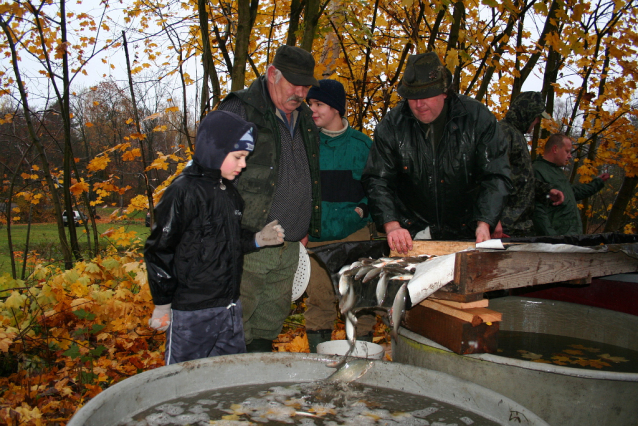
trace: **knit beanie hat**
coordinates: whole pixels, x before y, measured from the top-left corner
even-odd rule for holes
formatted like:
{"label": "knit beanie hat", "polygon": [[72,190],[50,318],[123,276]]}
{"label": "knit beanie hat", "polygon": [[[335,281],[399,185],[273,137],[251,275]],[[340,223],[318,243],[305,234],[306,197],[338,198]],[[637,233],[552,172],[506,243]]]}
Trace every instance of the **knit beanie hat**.
{"label": "knit beanie hat", "polygon": [[345,116],[346,102],[346,96],[344,87],[339,81],[328,79],[319,80],[319,87],[311,87],[307,95],[307,100],[314,99],[324,103],[337,110],[342,117]]}
{"label": "knit beanie hat", "polygon": [[252,123],[248,122],[235,113],[225,111],[218,110],[208,113],[201,122],[197,131],[195,151],[193,158],[198,164],[206,168],[219,170],[228,153],[236,151],[247,151],[252,152],[254,148],[254,141],[257,136],[257,127]]}

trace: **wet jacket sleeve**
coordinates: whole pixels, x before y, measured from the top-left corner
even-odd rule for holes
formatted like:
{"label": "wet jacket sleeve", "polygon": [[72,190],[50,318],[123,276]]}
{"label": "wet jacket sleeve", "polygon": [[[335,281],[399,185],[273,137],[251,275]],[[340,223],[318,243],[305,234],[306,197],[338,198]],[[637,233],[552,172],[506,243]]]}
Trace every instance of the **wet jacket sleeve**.
{"label": "wet jacket sleeve", "polygon": [[400,219],[394,203],[396,183],[397,160],[393,152],[392,146],[395,142],[395,136],[387,122],[382,121],[374,131],[374,142],[371,147],[365,169],[361,180],[368,196],[368,202],[369,212],[376,223],[382,229],[383,224]]}
{"label": "wet jacket sleeve", "polygon": [[573,192],[576,200],[581,200],[589,197],[595,194],[599,191],[604,187],[604,181],[600,178],[596,176],[590,183],[584,184],[576,184],[572,185]]}
{"label": "wet jacket sleeve", "polygon": [[510,170],[508,142],[503,136],[494,116],[485,109],[477,118],[488,125],[481,126],[478,122],[476,128],[484,130],[478,135],[477,154],[478,167],[481,173],[480,192],[476,201],[474,212],[474,220],[485,222],[492,226],[496,225],[504,208],[509,194],[512,190],[512,182],[510,176]]}
{"label": "wet jacket sleeve", "polygon": [[189,223],[189,218],[185,217],[187,211],[193,211],[184,207],[184,194],[182,189],[174,185],[170,185],[155,209],[155,223],[144,247],[144,256],[146,264],[150,290],[155,305],[161,305],[171,303],[178,284],[175,274],[175,254],[184,232],[185,224]]}
{"label": "wet jacket sleeve", "polygon": [[255,232],[242,228],[241,230],[241,234],[240,238],[242,250],[244,254],[259,250],[255,241]]}
{"label": "wet jacket sleeve", "polygon": [[539,203],[543,203],[547,201],[550,190],[553,189],[550,184],[539,179],[535,178],[534,184],[535,194],[535,200]]}

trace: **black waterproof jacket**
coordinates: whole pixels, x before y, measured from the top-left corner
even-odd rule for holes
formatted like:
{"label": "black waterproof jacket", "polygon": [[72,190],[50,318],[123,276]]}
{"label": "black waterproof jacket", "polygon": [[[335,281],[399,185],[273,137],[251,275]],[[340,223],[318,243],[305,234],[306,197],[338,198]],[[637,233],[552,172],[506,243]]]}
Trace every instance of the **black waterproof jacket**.
{"label": "black waterproof jacket", "polygon": [[397,221],[413,235],[429,226],[433,239],[475,238],[476,221],[483,221],[494,227],[498,221],[511,188],[508,148],[494,117],[482,103],[465,96],[449,95],[446,101],[447,117],[442,137],[435,151],[433,143],[412,113],[406,100],[402,101],[385,116],[375,130],[374,141],[362,179],[368,195],[372,216],[379,228],[389,221]]}
{"label": "black waterproof jacket", "polygon": [[257,249],[253,232],[240,229],[244,202],[232,181],[221,178],[220,170],[205,169],[193,160],[167,188],[155,210],[156,221],[144,247],[144,252],[150,289],[155,306],[172,303],[172,309],[189,311],[224,306],[236,301],[239,296],[244,253]]}

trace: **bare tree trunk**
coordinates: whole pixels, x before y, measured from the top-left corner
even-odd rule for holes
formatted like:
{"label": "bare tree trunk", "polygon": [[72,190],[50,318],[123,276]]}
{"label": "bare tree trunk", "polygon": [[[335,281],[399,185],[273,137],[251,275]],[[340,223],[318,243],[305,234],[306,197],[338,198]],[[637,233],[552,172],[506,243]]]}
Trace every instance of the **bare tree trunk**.
{"label": "bare tree trunk", "polygon": [[[209,26],[208,25],[208,13],[206,8],[207,0],[198,0],[198,10],[199,14],[200,30],[202,38],[203,49],[202,58],[204,73],[202,81],[202,95],[200,107],[200,118],[211,108],[218,104],[221,100],[221,90],[211,51]],[[209,100],[208,80],[209,78],[213,91],[212,104]]]}
{"label": "bare tree trunk", "polygon": [[625,176],[613,204],[603,231],[608,232],[622,231],[626,218],[625,212],[629,204],[634,197],[636,188],[638,185],[638,176],[633,176],[631,177]]}
{"label": "bare tree trunk", "polygon": [[305,0],[291,0],[290,10],[289,25],[288,29],[286,45],[291,46],[296,46],[296,32],[298,31],[301,14],[306,4]]}
{"label": "bare tree trunk", "polygon": [[146,155],[143,140],[144,135],[142,134],[134,89],[127,42],[125,32],[122,30],[123,43],[125,54],[130,93],[137,134],[139,141],[143,169],[142,174],[145,180],[146,192],[151,220],[153,219],[153,210],[154,206],[153,197],[153,191],[151,187],[147,170],[147,166]]}
{"label": "bare tree trunk", "polygon": [[[71,127],[69,77],[68,53],[66,49],[63,49],[62,59],[63,67],[63,89],[61,103],[61,113],[64,130],[64,165],[63,163],[64,176],[63,189],[64,197],[71,249],[77,261],[82,261],[82,256],[79,247],[77,232],[70,219],[74,218],[73,198],[70,191],[72,176],[71,165],[74,160],[73,152],[71,142]],[[67,42],[65,0],[60,0],[60,27],[62,44],[66,46]],[[80,179],[79,175],[75,176],[78,182]]]}
{"label": "bare tree trunk", "polygon": [[0,26],[4,32],[7,39],[7,44],[11,52],[11,62],[16,80],[16,85],[19,91],[28,132],[31,140],[38,151],[44,177],[51,195],[58,227],[58,235],[65,265],[65,269],[71,269],[73,265],[72,254],[67,240],[62,218],[62,209],[56,184],[52,176],[48,161],[46,157],[46,153],[36,132],[31,117],[31,113],[24,84],[21,76],[14,38],[8,22],[0,15]]}
{"label": "bare tree trunk", "polygon": [[[604,95],[605,88],[610,61],[610,52],[608,47],[605,51],[605,56],[601,74],[602,77],[599,83],[598,92],[598,96],[599,98]],[[593,161],[595,160],[597,153],[598,134],[597,133],[592,136],[588,149],[587,156],[588,160]],[[588,228],[588,223],[589,219],[586,214],[585,214],[589,207],[589,198],[583,200],[584,207],[582,211],[581,210],[584,234]],[[602,110],[602,106],[598,105],[596,107],[596,117],[600,117]]]}
{"label": "bare tree trunk", "polygon": [[246,65],[248,58],[248,50],[250,37],[256,16],[259,0],[243,0],[238,0],[238,19],[237,30],[234,53],[235,53],[231,76],[232,80],[231,91],[242,90],[245,86],[245,79]]}
{"label": "bare tree trunk", "polygon": [[322,6],[321,4],[321,0],[306,0],[306,6],[304,16],[304,32],[301,44],[301,48],[309,52],[312,52],[313,43],[319,18],[322,14],[324,9],[328,2]]}
{"label": "bare tree trunk", "polygon": [[366,47],[364,71],[361,81],[360,92],[358,96],[358,102],[355,120],[357,130],[361,131],[363,128],[363,123],[365,115],[364,101],[366,92],[366,85],[368,66],[370,61],[370,57],[372,44],[372,37],[373,37],[376,25],[376,19],[378,11],[379,0],[375,0],[375,4],[370,28],[370,39],[367,40]]}

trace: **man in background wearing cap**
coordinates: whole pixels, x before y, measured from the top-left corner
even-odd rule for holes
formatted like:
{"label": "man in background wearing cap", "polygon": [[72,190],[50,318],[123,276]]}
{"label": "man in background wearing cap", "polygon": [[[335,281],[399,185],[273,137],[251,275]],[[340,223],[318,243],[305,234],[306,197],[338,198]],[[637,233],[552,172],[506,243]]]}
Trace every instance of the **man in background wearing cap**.
{"label": "man in background wearing cap", "polygon": [[504,119],[498,123],[508,144],[512,183],[514,190],[509,196],[501,218],[502,232],[498,227],[493,236],[497,238],[508,237],[526,237],[534,235],[533,215],[535,199],[544,204],[548,199],[555,205],[561,204],[564,198],[563,193],[544,182],[535,179],[528,144],[524,134],[533,132],[535,126],[539,124],[542,118],[551,119],[550,115],[545,111],[545,103],[540,92],[530,92],[521,93],[514,98]]}
{"label": "man in background wearing cap", "polygon": [[247,160],[247,167],[237,181],[237,187],[246,204],[241,227],[256,231],[276,218],[286,231],[284,246],[267,248],[245,256],[241,287],[245,336],[248,352],[271,352],[272,342],[279,334],[290,309],[293,282],[299,259],[300,241],[306,240],[308,233],[319,238],[321,230],[321,210],[319,160],[319,136],[309,107],[304,103],[309,87],[319,85],[313,75],[315,62],[310,53],[298,47],[281,46],[277,51],[272,64],[267,67],[266,74],[261,76],[246,89],[230,93],[218,108],[231,111],[256,124],[258,133],[254,151]]}
{"label": "man in background wearing cap", "polygon": [[239,299],[243,254],[267,246],[281,244],[285,235],[283,229],[274,220],[256,234],[241,228],[243,201],[232,182],[246,165],[245,159],[253,150],[256,127],[235,114],[224,111],[211,111],[201,122],[197,132],[195,152],[192,160],[167,188],[155,210],[156,221],[146,242],[144,252],[149,285],[155,306],[148,326],[166,333],[165,365],[214,356],[246,352],[243,330],[241,326],[242,308]]}
{"label": "man in background wearing cap", "polygon": [[[346,94],[343,85],[336,80],[322,79],[318,88],[314,87],[308,92],[307,99],[313,114],[313,119],[320,130],[320,158],[322,205],[321,238],[309,237],[308,248],[339,242],[370,240],[370,232],[367,225],[370,221],[366,196],[360,180],[372,142],[369,137],[351,127],[345,117],[346,109]],[[309,297],[306,301],[307,309],[304,315],[310,351],[315,352],[318,344],[331,340],[332,329],[337,316],[335,291],[329,273],[311,256],[311,275],[307,291]],[[376,321],[376,315],[364,315],[359,318],[357,329],[357,339],[372,341],[372,331]]]}
{"label": "man in background wearing cap", "polygon": [[455,94],[451,86],[452,75],[434,52],[410,56],[398,92],[404,99],[385,116],[375,129],[374,140],[362,179],[369,198],[372,216],[378,226],[383,226],[391,249],[403,254],[412,249],[412,239],[473,239],[477,242],[487,241],[498,222],[511,186],[507,145],[494,117],[482,103],[465,96]]}

